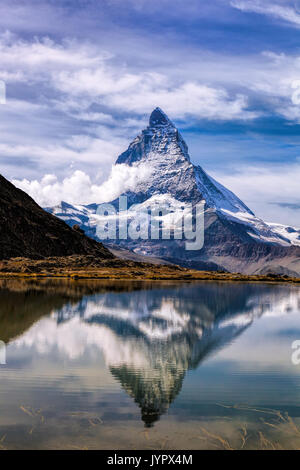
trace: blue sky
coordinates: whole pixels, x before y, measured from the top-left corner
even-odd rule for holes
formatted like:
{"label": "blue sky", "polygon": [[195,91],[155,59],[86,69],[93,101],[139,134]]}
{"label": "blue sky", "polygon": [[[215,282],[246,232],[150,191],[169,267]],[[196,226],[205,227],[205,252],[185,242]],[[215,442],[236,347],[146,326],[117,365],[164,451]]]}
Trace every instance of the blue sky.
{"label": "blue sky", "polygon": [[54,203],[61,197],[71,202],[91,202],[93,191],[89,190],[106,182],[105,194],[110,185],[121,184],[121,174],[110,176],[111,166],[133,137],[146,125],[148,116],[154,107],[160,106],[178,126],[189,145],[192,161],[203,166],[209,173],[238,194],[257,214],[266,219],[300,227],[300,0],[215,0],[210,2],[199,0],[80,0],[76,1],[2,0],[0,6],[0,79],[6,82],[7,100],[5,105],[0,105],[0,172],[12,181],[27,179],[20,185],[44,205]]}

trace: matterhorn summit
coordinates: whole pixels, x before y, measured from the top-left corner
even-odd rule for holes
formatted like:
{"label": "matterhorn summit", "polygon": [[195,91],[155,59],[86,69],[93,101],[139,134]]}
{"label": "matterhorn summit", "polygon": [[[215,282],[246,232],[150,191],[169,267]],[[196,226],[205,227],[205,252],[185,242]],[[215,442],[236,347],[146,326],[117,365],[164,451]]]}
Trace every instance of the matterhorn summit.
{"label": "matterhorn summit", "polygon": [[[118,157],[116,164],[124,164],[131,165],[146,164],[151,171],[151,175],[147,181],[136,187],[134,193],[140,195],[140,202],[147,199],[154,194],[169,194],[177,200],[194,204],[202,200],[206,201],[207,207],[218,209],[224,209],[234,213],[243,212],[252,216],[254,215],[249,208],[230,191],[214,180],[199,166],[193,165],[189,156],[188,147],[180,133],[170,119],[159,107],[150,114],[149,125],[129,146],[127,150]],[[137,202],[135,197],[131,195],[134,201]]]}

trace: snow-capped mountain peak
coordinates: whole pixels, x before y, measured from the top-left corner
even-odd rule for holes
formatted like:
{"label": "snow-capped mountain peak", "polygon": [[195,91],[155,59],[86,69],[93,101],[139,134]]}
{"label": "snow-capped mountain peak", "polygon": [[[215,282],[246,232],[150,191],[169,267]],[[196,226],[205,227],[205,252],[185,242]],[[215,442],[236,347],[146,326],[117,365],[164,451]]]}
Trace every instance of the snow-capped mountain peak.
{"label": "snow-capped mountain peak", "polygon": [[130,144],[128,148],[117,160],[117,164],[124,163],[137,166],[145,163],[151,170],[151,176],[145,181],[138,183],[134,191],[128,194],[130,203],[141,204],[157,195],[164,194],[170,201],[175,199],[182,202],[196,204],[205,199],[206,209],[211,209],[217,212],[219,216],[227,220],[234,221],[243,226],[248,226],[248,236],[261,239],[262,242],[277,243],[283,245],[289,245],[290,241],[277,232],[273,233],[270,227],[260,219],[233,193],[215,180],[205,172],[201,166],[192,164],[188,151],[188,147],[183,138],[173,123],[160,108],[156,108],[151,114],[148,127]]}
{"label": "snow-capped mountain peak", "polygon": [[162,109],[158,107],[153,110],[153,111],[150,116],[149,122],[149,126],[151,127],[166,126],[171,126],[175,127],[174,125],[168,117],[162,110]]}
{"label": "snow-capped mountain peak", "polygon": [[168,194],[179,201],[195,204],[205,199],[207,208],[211,208],[219,211],[226,210],[232,213],[246,213],[253,217],[253,212],[235,195],[207,174],[200,166],[196,166],[191,163],[188,147],[179,131],[168,117],[160,108],[156,108],[150,115],[149,126],[144,130],[131,143],[126,151],[118,157],[116,164],[124,163],[131,166],[137,166],[142,163],[146,163],[151,170],[151,175],[148,180],[138,184],[130,198],[133,203],[141,203],[156,194]]}
{"label": "snow-capped mountain peak", "polygon": [[175,126],[164,112],[159,108],[157,108],[151,113],[148,127],[145,129],[132,141],[127,150],[118,157],[116,164],[120,164],[124,163],[131,166],[141,161],[148,161],[160,160],[174,164],[190,162],[188,148],[183,138]]}
{"label": "snow-capped mountain peak", "polygon": [[[118,240],[117,244],[134,252],[197,268],[218,269],[258,274],[261,270],[293,275],[300,271],[300,259],[299,242],[299,233],[297,229],[289,229],[266,223],[255,215],[235,194],[207,174],[203,168],[192,163],[189,154],[188,147],[179,131],[166,114],[158,107],[150,114],[149,125],[130,144],[126,151],[117,158],[116,165],[123,164],[133,167],[145,166],[150,170],[147,179],[138,179],[134,188],[124,194],[128,199],[128,208],[133,204],[142,209],[149,204],[159,204],[162,211],[167,210],[171,207],[174,213],[182,204],[195,205],[205,200],[205,226],[204,247],[196,253],[187,253],[180,241],[173,239],[167,241],[161,240]],[[58,207],[48,210],[72,225],[79,223],[87,235],[96,238],[96,226],[98,222],[97,209],[97,200],[94,205],[71,207],[64,203]],[[112,201],[113,206],[117,206],[117,201]],[[112,241],[114,247],[117,241]]]}

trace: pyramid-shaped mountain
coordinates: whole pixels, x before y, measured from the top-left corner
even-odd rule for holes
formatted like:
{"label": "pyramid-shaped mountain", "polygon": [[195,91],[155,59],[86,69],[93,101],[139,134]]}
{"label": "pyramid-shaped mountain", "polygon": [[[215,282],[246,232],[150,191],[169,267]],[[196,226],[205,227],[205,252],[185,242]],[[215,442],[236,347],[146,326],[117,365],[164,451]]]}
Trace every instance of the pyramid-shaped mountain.
{"label": "pyramid-shaped mountain", "polygon": [[126,151],[118,157],[116,164],[138,165],[143,164],[147,165],[151,176],[147,180],[136,186],[134,193],[128,193],[131,202],[141,202],[156,194],[169,194],[177,200],[194,204],[205,199],[207,207],[219,209],[223,208],[235,212],[245,212],[253,216],[251,210],[231,192],[219,184],[206,174],[200,166],[196,166],[191,163],[187,145],[179,132],[174,125],[160,108],[156,108],[151,114],[148,127],[131,143]]}
{"label": "pyramid-shaped mountain", "polygon": [[112,258],[111,253],[100,243],[87,237],[78,231],[72,229],[64,222],[45,211],[40,207],[25,193],[16,187],[0,175],[0,259],[6,259],[16,257],[25,257],[37,259],[41,259],[52,256],[85,255],[91,255],[102,258]]}
{"label": "pyramid-shaped mountain", "polygon": [[[270,272],[293,275],[300,274],[300,232],[293,228],[269,224],[260,219],[234,194],[211,177],[199,166],[194,165],[191,161],[186,143],[178,130],[167,116],[160,108],[156,108],[151,114],[148,127],[132,141],[127,150],[118,157],[116,164],[147,168],[148,177],[139,181],[134,190],[124,193],[128,198],[128,205],[135,204],[145,205],[149,201],[168,207],[174,207],[174,202],[196,204],[205,200],[205,231],[203,248],[198,251],[187,251],[183,240],[118,240],[117,244],[138,254],[153,256],[185,266],[202,269],[219,269],[250,274],[259,273],[266,274]],[[47,210],[69,222],[80,219],[84,229],[91,237],[96,237],[96,221],[95,214],[97,205],[73,207],[65,203],[58,206]],[[115,245],[116,241],[112,240],[110,246]]]}

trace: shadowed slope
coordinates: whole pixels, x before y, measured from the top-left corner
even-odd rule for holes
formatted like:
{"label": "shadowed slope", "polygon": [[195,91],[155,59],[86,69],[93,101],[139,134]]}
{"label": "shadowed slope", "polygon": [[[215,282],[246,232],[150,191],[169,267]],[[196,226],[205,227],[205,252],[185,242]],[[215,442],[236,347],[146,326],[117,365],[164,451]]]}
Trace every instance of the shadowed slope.
{"label": "shadowed slope", "polygon": [[66,256],[74,254],[78,254],[83,255],[88,254],[105,259],[114,257],[102,244],[85,236],[69,227],[66,223],[51,215],[44,210],[34,202],[32,198],[9,182],[4,177],[0,175],[0,259],[6,259],[14,257],[25,257],[37,259],[52,256]]}

